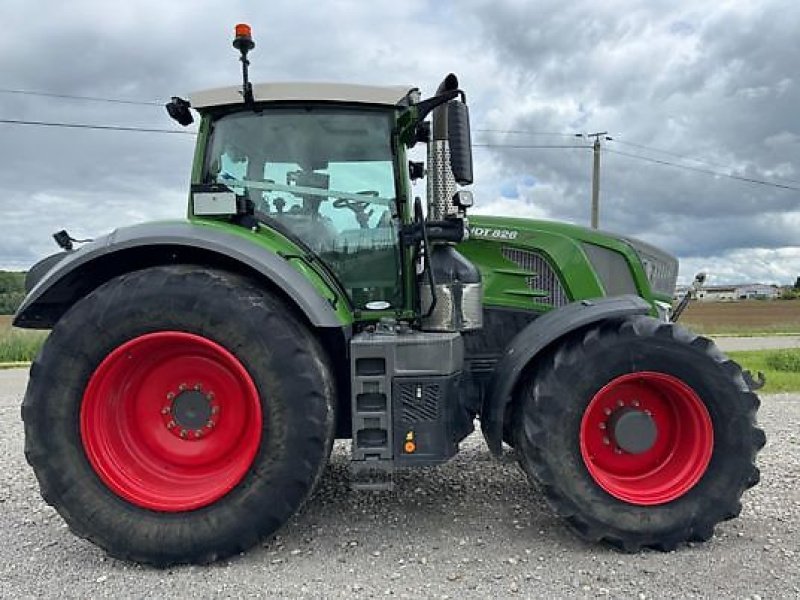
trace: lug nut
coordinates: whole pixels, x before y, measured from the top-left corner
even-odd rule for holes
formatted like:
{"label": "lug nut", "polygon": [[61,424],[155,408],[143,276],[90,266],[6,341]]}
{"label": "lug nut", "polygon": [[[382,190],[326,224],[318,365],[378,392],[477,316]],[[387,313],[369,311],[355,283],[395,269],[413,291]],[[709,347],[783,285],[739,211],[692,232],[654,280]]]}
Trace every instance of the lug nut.
{"label": "lug nut", "polygon": [[214,400],[215,396],[216,395],[212,392],[208,392],[206,395],[206,399],[209,401],[210,401]]}
{"label": "lug nut", "polygon": [[168,429],[172,429],[176,426],[176,422],[174,420],[170,420],[166,425],[166,426]]}
{"label": "lug nut", "polygon": [[168,392],[166,396],[168,400],[172,400],[175,398],[175,394],[172,392]]}
{"label": "lug nut", "polygon": [[624,401],[622,400],[618,400],[617,402],[617,406],[621,407],[624,406]]}
{"label": "lug nut", "polygon": [[169,414],[171,409],[170,408],[169,406],[164,406],[161,410],[161,414],[165,415]]}
{"label": "lug nut", "polygon": [[210,420],[206,423],[206,427],[210,428],[209,429],[214,427],[215,425],[214,421]]}
{"label": "lug nut", "polygon": [[187,384],[183,383],[182,382],[179,386],[179,390],[181,391],[185,391],[188,387]]}
{"label": "lug nut", "polygon": [[611,410],[610,408],[605,408],[603,412],[604,412],[605,415],[610,415],[612,411]]}
{"label": "lug nut", "polygon": [[194,386],[194,390],[196,391],[200,391],[202,388],[202,384],[198,383],[197,382]]}
{"label": "lug nut", "polygon": [[634,400],[632,404],[633,404],[634,407],[639,407],[640,405],[640,404],[639,400]]}
{"label": "lug nut", "polygon": [[187,430],[186,429],[182,429],[180,432],[180,437],[182,438],[186,438],[188,434]]}
{"label": "lug nut", "polygon": [[607,426],[606,427],[606,423],[602,422],[600,424],[599,422],[599,427],[601,430],[605,430]]}
{"label": "lug nut", "polygon": [[200,430],[198,429],[193,432],[195,438],[200,438],[202,435],[202,430]]}
{"label": "lug nut", "polygon": [[211,414],[214,415],[218,414],[219,412],[219,406],[215,405],[213,406],[211,406]]}
{"label": "lug nut", "polygon": [[603,444],[606,445],[610,445],[610,440],[608,437],[604,436],[603,439]]}

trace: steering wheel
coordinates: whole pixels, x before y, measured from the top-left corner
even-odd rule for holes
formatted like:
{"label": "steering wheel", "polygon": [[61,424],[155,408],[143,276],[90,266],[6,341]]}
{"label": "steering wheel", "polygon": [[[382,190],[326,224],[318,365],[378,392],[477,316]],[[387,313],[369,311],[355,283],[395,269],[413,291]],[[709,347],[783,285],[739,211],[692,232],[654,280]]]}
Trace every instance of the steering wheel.
{"label": "steering wheel", "polygon": [[[348,208],[354,212],[358,223],[361,228],[369,228],[368,221],[375,211],[371,210],[366,210],[370,205],[370,201],[353,200],[345,198],[336,198],[332,204],[334,208]],[[368,191],[358,192],[359,195],[378,197],[379,193],[376,191]]]}

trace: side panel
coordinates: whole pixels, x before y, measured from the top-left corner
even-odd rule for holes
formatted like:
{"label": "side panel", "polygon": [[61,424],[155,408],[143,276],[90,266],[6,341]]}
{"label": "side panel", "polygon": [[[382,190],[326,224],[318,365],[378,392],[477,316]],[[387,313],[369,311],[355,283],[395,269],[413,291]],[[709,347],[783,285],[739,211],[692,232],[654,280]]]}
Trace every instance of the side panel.
{"label": "side panel", "polygon": [[220,264],[239,265],[245,271],[264,277],[296,304],[312,325],[319,327],[343,327],[353,322],[348,300],[329,286],[315,270],[300,260],[282,258],[279,251],[295,256],[301,253],[277,233],[267,230],[256,232],[229,225],[203,225],[185,222],[165,222],[138,225],[117,230],[68,254],[43,275],[31,290],[16,314],[14,324],[21,327],[49,328],[75,301],[111,277],[139,268],[189,259],[200,255]]}
{"label": "side panel", "polygon": [[489,448],[496,456],[501,453],[503,426],[506,411],[521,374],[533,358],[548,346],[568,333],[599,321],[639,314],[649,314],[652,309],[651,304],[636,296],[630,295],[610,298],[603,298],[592,301],[588,300],[573,303],[539,317],[514,337],[495,368],[489,388],[484,400],[481,415],[481,426]]}

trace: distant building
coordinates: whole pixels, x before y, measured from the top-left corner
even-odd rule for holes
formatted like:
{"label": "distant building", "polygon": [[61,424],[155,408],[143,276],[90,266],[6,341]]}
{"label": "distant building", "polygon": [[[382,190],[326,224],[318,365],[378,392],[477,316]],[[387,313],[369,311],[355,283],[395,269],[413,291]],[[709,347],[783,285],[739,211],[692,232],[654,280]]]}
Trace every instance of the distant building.
{"label": "distant building", "polygon": [[707,286],[699,290],[695,298],[700,301],[707,301],[711,302],[716,301],[733,301],[739,299],[737,293],[737,286],[732,286],[719,285],[715,286]]}
{"label": "distant building", "polygon": [[[773,300],[779,298],[781,294],[781,287],[774,285],[769,285],[757,283],[753,284],[723,285],[715,285],[705,286],[695,294],[695,299],[699,301],[708,302],[717,302],[747,300]],[[675,298],[679,299],[683,297],[690,287],[687,286],[677,286],[675,293]]]}
{"label": "distant building", "polygon": [[779,297],[781,292],[780,287],[773,285],[757,284],[740,285],[736,289],[737,299],[750,299],[773,300]]}

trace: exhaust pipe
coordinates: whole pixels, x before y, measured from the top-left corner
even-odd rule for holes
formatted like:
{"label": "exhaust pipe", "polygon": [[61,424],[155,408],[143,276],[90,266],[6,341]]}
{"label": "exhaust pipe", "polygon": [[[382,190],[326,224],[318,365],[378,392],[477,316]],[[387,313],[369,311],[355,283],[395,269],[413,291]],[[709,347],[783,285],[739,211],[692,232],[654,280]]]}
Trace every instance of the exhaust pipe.
{"label": "exhaust pipe", "polygon": [[[457,190],[457,185],[451,169],[450,155],[447,123],[448,102],[433,109],[432,116],[432,129],[431,140],[428,145],[428,152],[427,163],[428,167],[427,184],[428,220],[443,220],[448,216],[457,214],[457,209],[453,204],[453,197]],[[458,89],[458,80],[455,74],[450,73],[442,82],[436,90],[437,95]]]}

